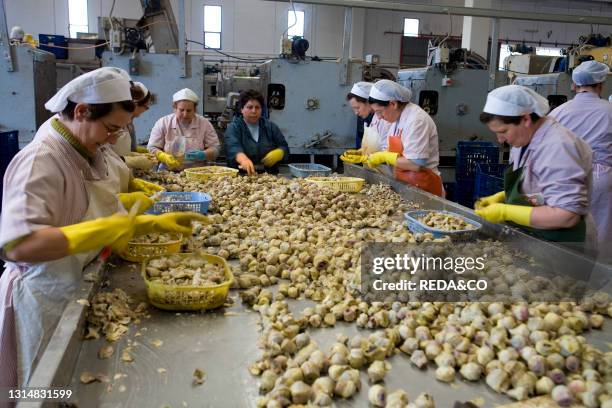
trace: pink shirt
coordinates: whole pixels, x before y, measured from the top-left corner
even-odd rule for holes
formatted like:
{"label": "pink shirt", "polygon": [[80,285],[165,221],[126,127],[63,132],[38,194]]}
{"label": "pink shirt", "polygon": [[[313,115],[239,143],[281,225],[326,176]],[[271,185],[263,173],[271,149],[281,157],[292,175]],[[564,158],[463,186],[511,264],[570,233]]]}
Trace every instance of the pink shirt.
{"label": "pink shirt", "polygon": [[15,156],[7,168],[4,178],[4,187],[2,209],[0,220],[0,247],[13,240],[50,226],[59,227],[80,222],[86,213],[89,203],[84,180],[98,180],[106,177],[107,171],[105,155],[114,154],[107,145],[100,148],[92,165],[73,148],[65,139],[49,126],[42,126],[29,144]]}
{"label": "pink shirt", "polygon": [[159,119],[155,124],[151,132],[147,148],[154,153],[160,150],[172,154],[177,154],[173,151],[176,140],[184,135],[186,142],[185,152],[193,150],[203,150],[214,147],[218,155],[220,144],[217,134],[212,125],[207,119],[197,113],[188,128],[180,128],[175,114],[170,114]]}

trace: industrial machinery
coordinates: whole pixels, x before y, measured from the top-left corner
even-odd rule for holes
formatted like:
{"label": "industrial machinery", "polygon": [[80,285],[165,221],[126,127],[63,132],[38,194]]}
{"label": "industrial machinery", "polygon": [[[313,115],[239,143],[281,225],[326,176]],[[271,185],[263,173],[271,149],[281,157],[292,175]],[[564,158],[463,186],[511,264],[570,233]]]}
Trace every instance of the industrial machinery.
{"label": "industrial machinery", "polygon": [[[412,100],[429,113],[436,124],[439,137],[441,156],[454,156],[457,140],[495,140],[495,136],[478,119],[490,88],[490,79],[486,61],[480,56],[461,48],[455,49],[446,48],[445,39],[430,41],[428,57],[428,67],[405,69],[398,71],[397,82],[412,90]],[[495,71],[494,88],[508,84],[507,76],[500,71]]]}
{"label": "industrial machinery", "polygon": [[34,48],[28,45],[11,46],[10,59],[6,60],[2,67],[4,71],[0,76],[0,94],[3,108],[0,114],[0,131],[19,130],[19,140],[21,145],[25,144],[33,138],[39,126],[43,124],[52,114],[44,108],[44,103],[56,93],[56,79],[55,56],[51,53]]}
{"label": "industrial machinery", "polygon": [[[579,44],[568,48],[565,52],[566,56],[563,59],[563,64],[567,68],[561,72],[549,73],[545,73],[538,75],[525,75],[517,74],[512,83],[529,87],[533,89],[540,94],[548,98],[552,110],[573,97],[572,86],[571,71],[583,61],[594,60],[604,63],[612,67],[612,37],[604,37],[599,34],[584,37],[580,37]],[[612,93],[612,75],[608,75],[609,79],[604,84],[602,96],[607,99]]]}
{"label": "industrial machinery", "polygon": [[[157,119],[171,110],[170,96],[178,89],[188,87],[203,97],[203,113],[211,118],[221,133],[236,112],[237,95],[241,90],[256,89],[266,96],[269,118],[280,127],[288,142],[292,153],[314,155],[339,155],[345,150],[354,147],[356,124],[355,117],[346,99],[352,83],[362,79],[362,63],[349,63],[349,81],[342,85],[340,77],[343,66],[338,60],[324,61],[312,59],[278,58],[259,64],[250,72],[224,76],[220,70],[207,65],[203,55],[186,55],[186,63],[191,74],[189,78],[168,77],[167,72],[177,72],[177,57],[167,54],[144,53],[139,57],[141,69],[137,78],[157,95],[168,95],[165,99],[158,99],[158,103],[152,106],[149,113],[139,118],[137,129],[139,141],[146,140],[149,132]],[[129,69],[131,56],[127,55],[113,55],[107,52],[103,57],[103,64]]]}

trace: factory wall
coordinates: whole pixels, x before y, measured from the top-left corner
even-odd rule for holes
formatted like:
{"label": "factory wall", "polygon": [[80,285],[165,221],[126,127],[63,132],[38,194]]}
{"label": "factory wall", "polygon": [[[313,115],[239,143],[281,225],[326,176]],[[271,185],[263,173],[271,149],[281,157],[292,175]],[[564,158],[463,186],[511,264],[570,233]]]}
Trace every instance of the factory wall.
{"label": "factory wall", "polygon": [[[270,56],[278,54],[280,37],[287,25],[287,12],[291,7],[289,3],[257,0],[186,0],[186,26],[187,38],[203,42],[203,4],[221,5],[223,25],[222,42],[223,51],[239,55]],[[404,18],[419,18],[421,34],[444,34],[461,35],[463,17],[373,10],[354,9],[351,56],[360,58],[369,53],[380,54],[382,62],[395,64],[399,62],[401,38]],[[28,33],[54,33],[68,35],[68,0],[7,0],[6,5],[9,27],[20,24]],[[311,43],[309,54],[324,57],[335,57],[341,55],[344,12],[343,7],[317,6],[295,3],[296,9],[305,11],[305,36]],[[608,35],[612,31],[612,26],[594,26],[574,24],[502,20],[500,26],[500,39],[557,42],[563,44],[577,41],[578,37],[593,31]],[[601,1],[549,0],[534,2],[526,0],[493,0],[493,7],[502,9],[563,14],[608,15],[612,17],[612,4]],[[89,18],[89,32],[97,32],[97,15],[108,15],[113,0],[88,0]],[[112,15],[129,18],[139,18],[141,14],[140,2],[136,0],[117,0]],[[439,1],[414,0],[414,2],[458,6],[463,5],[464,0],[449,0]],[[202,46],[190,43],[189,50],[202,51]],[[178,15],[178,0],[172,0],[174,12]],[[213,52],[207,50],[206,54],[218,56]]]}
{"label": "factory wall", "polygon": [[[450,30],[450,21],[448,16],[427,14],[394,12],[381,10],[366,10],[366,30],[364,50],[365,54],[372,53],[379,54],[382,62],[398,64],[400,55],[401,39],[404,18],[418,18],[420,22],[420,34],[447,34]],[[500,39],[551,42],[558,42],[561,49],[565,44],[576,43],[580,35],[586,35],[592,32],[607,35],[612,34],[612,25],[605,26],[578,24],[512,20],[500,20]],[[496,9],[511,10],[557,14],[578,15],[612,16],[612,4],[597,0],[589,1],[549,0],[538,1],[522,0],[493,0],[492,7]],[[423,3],[460,6],[464,5],[464,0],[428,1],[418,0],[413,3]],[[462,32],[462,17],[452,17],[452,35],[460,36]],[[551,48],[555,45],[545,45]]]}

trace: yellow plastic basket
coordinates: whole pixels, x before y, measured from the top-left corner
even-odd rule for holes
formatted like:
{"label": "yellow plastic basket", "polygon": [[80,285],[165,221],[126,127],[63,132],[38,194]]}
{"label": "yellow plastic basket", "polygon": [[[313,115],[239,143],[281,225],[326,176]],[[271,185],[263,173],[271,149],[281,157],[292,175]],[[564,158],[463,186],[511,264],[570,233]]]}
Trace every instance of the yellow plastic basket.
{"label": "yellow plastic basket", "polygon": [[232,168],[220,166],[208,166],[204,167],[197,167],[185,169],[184,171],[188,179],[204,181],[209,179],[213,177],[234,177],[238,174],[239,170]]}
{"label": "yellow plastic basket", "polygon": [[[227,297],[230,287],[233,282],[233,276],[229,266],[224,258],[206,253],[197,254],[210,263],[215,263],[221,265],[224,269],[226,279],[223,283],[212,286],[180,286],[163,284],[149,281],[146,274],[146,268],[149,262],[143,262],[141,272],[143,278],[145,282],[148,297],[151,304],[160,309],[176,311],[187,311],[204,310],[217,308],[223,305]],[[191,253],[182,253],[177,255],[187,258],[194,255]]]}
{"label": "yellow plastic basket", "polygon": [[174,240],[164,243],[145,243],[129,242],[125,251],[118,255],[125,260],[133,262],[143,262],[150,258],[172,254],[180,251],[182,242],[182,235],[181,233],[172,234]]}
{"label": "yellow plastic basket", "polygon": [[355,193],[361,191],[365,183],[365,179],[353,177],[309,177],[304,180],[318,185],[323,186],[342,192],[348,192]]}

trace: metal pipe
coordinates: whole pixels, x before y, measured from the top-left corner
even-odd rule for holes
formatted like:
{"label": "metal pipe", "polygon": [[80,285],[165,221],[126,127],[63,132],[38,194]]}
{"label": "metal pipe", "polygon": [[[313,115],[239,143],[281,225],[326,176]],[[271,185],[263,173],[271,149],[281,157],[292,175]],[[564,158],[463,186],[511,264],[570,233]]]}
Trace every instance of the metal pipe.
{"label": "metal pipe", "polygon": [[7,19],[6,15],[5,2],[4,0],[0,0],[0,49],[1,57],[4,63],[5,67],[8,72],[12,72],[15,70],[12,52],[12,47],[10,44]]}
{"label": "metal pipe", "polygon": [[342,68],[340,72],[340,85],[348,85],[350,78],[350,62],[349,64],[350,56],[351,37],[353,14],[353,9],[350,7],[345,7],[344,29],[343,36]]}
{"label": "metal pipe", "polygon": [[[557,22],[580,24],[589,24],[612,25],[612,18],[605,16],[568,15],[505,10],[456,6],[448,6],[416,4],[396,3],[386,1],[370,0],[304,0],[299,3],[331,6],[352,7],[398,11],[414,12],[432,14],[445,14],[491,18],[538,21]],[[280,1],[287,2],[290,0],[264,0],[267,1]]]}
{"label": "metal pipe", "polygon": [[[552,45],[556,47],[569,46],[576,45],[571,43],[557,42],[535,40],[503,38],[498,40],[500,44],[512,42],[529,44],[544,45]],[[424,39],[431,39],[439,37],[445,37],[445,34],[420,34],[417,36],[411,38]],[[384,31],[383,34],[404,35],[403,31],[398,32],[394,31]],[[462,36],[450,36],[447,40],[456,40],[460,41],[462,38]]]}
{"label": "metal pipe", "polygon": [[186,64],[186,45],[185,22],[185,0],[179,0],[179,9],[178,36],[179,56],[181,63],[181,71],[179,76],[184,79],[187,75]]}
{"label": "metal pipe", "polygon": [[498,46],[499,38],[499,18],[493,18],[491,21],[491,39],[490,46],[489,75],[488,90],[490,91],[495,88],[495,81],[496,73],[498,68],[497,63],[499,44]]}

